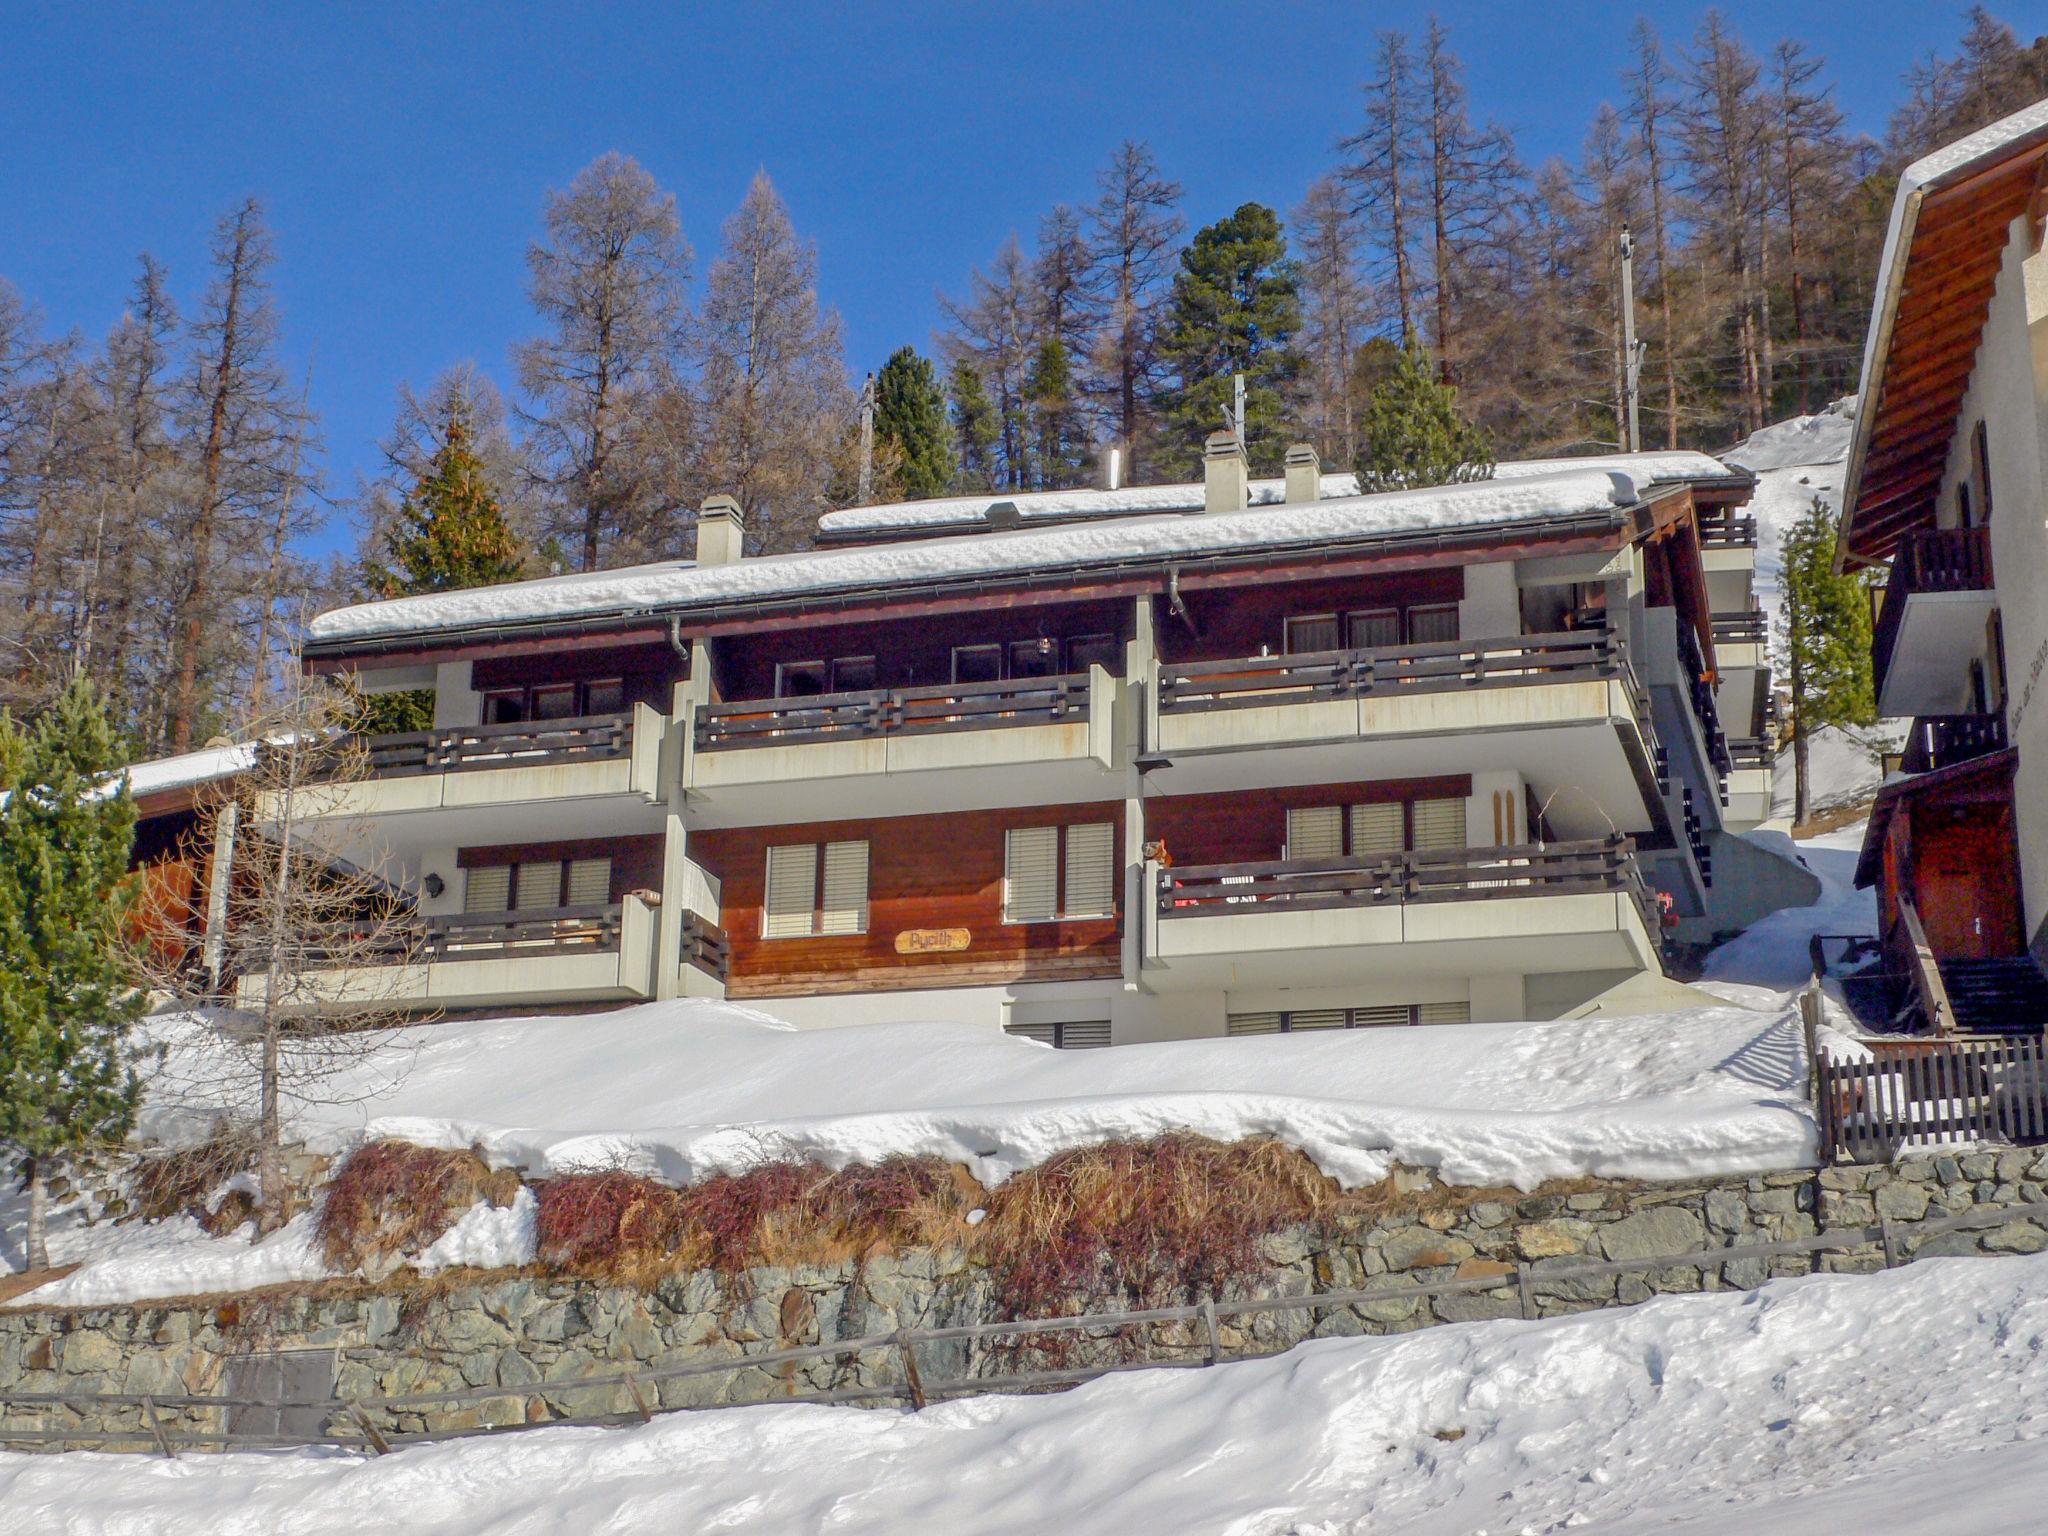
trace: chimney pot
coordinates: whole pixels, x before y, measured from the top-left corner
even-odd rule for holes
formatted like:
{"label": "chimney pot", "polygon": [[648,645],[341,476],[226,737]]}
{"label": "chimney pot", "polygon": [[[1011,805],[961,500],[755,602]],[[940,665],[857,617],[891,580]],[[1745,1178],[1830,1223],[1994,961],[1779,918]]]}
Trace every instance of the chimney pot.
{"label": "chimney pot", "polygon": [[1206,438],[1204,453],[1204,512],[1210,514],[1245,510],[1249,503],[1249,481],[1248,466],[1243,446],[1233,431],[1217,430]]}
{"label": "chimney pot", "polygon": [[1312,444],[1296,443],[1289,446],[1284,460],[1285,486],[1284,502],[1289,505],[1312,504],[1320,500],[1321,465],[1319,455]]}
{"label": "chimney pot", "polygon": [[744,522],[742,509],[735,498],[726,494],[717,494],[706,499],[698,513],[695,563],[700,567],[735,563],[743,558]]}

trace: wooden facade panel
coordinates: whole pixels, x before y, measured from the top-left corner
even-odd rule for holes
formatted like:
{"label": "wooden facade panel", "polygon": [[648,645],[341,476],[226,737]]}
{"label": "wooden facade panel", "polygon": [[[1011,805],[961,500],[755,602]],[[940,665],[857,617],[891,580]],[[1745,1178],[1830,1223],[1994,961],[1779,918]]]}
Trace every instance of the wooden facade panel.
{"label": "wooden facade panel", "polygon": [[1463,567],[1452,567],[1369,576],[1186,590],[1183,596],[1195,632],[1160,599],[1154,625],[1163,662],[1220,660],[1260,654],[1262,645],[1275,655],[1284,653],[1286,619],[1296,616],[1456,603],[1464,596]]}
{"label": "wooden facade panel", "polygon": [[[1112,824],[1121,864],[1122,802],[696,832],[689,841],[692,859],[721,880],[722,923],[731,945],[728,995],[738,997],[878,987],[973,985],[1003,981],[1113,977],[1121,973],[1121,925],[1118,917],[1022,924],[1003,921],[1003,885],[1006,832],[1018,827],[1099,822]],[[767,848],[776,845],[856,840],[869,843],[868,930],[863,934],[765,939],[762,925]],[[900,951],[898,935],[964,930],[967,945],[919,950],[913,941]]]}
{"label": "wooden facade panel", "polygon": [[1288,810],[1298,808],[1443,798],[1465,798],[1472,792],[1469,774],[1423,778],[1299,786],[1268,790],[1157,797],[1145,801],[1146,839],[1162,843],[1173,863],[1207,865],[1280,859],[1286,842]]}

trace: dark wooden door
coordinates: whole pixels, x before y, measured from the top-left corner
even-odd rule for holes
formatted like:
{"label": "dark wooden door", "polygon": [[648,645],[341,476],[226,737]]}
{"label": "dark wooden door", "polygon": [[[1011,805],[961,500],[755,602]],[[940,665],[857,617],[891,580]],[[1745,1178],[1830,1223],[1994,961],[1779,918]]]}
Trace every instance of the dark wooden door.
{"label": "dark wooden door", "polygon": [[1979,806],[1953,809],[1937,808],[1915,819],[1914,834],[1918,871],[1917,894],[1922,920],[1937,958],[1989,958],[2016,955],[2023,951],[2021,912],[2008,809]]}

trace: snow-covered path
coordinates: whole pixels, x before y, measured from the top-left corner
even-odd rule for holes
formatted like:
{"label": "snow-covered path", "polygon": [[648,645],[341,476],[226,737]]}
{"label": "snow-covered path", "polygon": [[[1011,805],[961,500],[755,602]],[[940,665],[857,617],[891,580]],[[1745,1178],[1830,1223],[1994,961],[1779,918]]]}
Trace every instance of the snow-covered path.
{"label": "snow-covered path", "polygon": [[1703,981],[1763,987],[1781,991],[1803,985],[1812,974],[1808,942],[1815,933],[1874,934],[1876,926],[1876,892],[1853,887],[1853,877],[1867,822],[1860,822],[1811,839],[1788,844],[1822,883],[1821,897],[1811,906],[1778,910],[1711,953],[1704,964]]}
{"label": "snow-covered path", "polygon": [[1661,1298],[1634,1309],[1555,1320],[1447,1326],[1393,1339],[1324,1341],[1274,1359],[1198,1371],[1131,1373],[1054,1397],[978,1399],[907,1416],[893,1411],[774,1405],[672,1416],[635,1430],[551,1430],[405,1450],[379,1460],[313,1452],[189,1457],[0,1456],[0,1506],[10,1533],[297,1536],[393,1529],[439,1536],[476,1532],[978,1533],[1317,1533],[1727,1532],[1779,1536],[1838,1529],[1882,1530],[1893,1536],[1972,1536],[2037,1530],[2047,1493],[2048,1255],[2029,1258],[1928,1260],[1886,1275],[1782,1281],[1755,1293]]}

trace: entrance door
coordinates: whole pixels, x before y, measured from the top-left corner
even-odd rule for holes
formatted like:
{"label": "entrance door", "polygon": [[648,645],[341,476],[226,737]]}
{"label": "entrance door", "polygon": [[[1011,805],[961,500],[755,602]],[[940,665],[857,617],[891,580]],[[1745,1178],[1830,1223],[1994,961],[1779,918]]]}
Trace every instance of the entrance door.
{"label": "entrance door", "polygon": [[1926,808],[1915,816],[1913,829],[1917,871],[1917,895],[1924,926],[1936,958],[1996,958],[2023,953],[2022,925],[2008,809],[1999,806],[1941,807]]}

